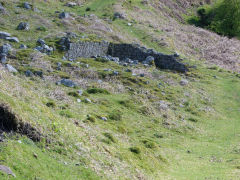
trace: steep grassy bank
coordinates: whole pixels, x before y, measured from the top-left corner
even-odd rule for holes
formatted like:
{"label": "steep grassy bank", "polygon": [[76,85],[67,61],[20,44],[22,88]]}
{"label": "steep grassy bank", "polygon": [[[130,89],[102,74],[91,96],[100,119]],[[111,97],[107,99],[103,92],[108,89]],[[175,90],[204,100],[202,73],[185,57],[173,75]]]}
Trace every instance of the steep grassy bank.
{"label": "steep grassy bank", "polygon": [[[240,149],[238,140],[239,134],[239,116],[240,80],[237,74],[214,65],[209,65],[209,61],[235,71],[239,71],[238,62],[239,41],[223,39],[215,34],[179,23],[179,14],[185,13],[184,7],[188,8],[192,6],[186,1],[186,7],[178,1],[153,1],[145,5],[138,0],[124,1],[89,1],[73,8],[66,7],[64,2],[52,1],[46,3],[42,1],[35,1],[35,5],[41,12],[35,12],[15,7],[25,1],[4,1],[4,6],[9,12],[0,17],[1,22],[0,31],[6,31],[19,38],[20,43],[12,43],[13,49],[8,59],[8,63],[13,65],[19,72],[11,74],[1,64],[0,75],[0,102],[8,105],[12,113],[24,122],[28,123],[43,135],[40,141],[33,141],[22,134],[5,132],[0,138],[4,140],[0,145],[0,164],[7,166],[16,174],[16,178],[0,173],[0,179],[60,179],[177,179],[239,179],[240,169],[239,153]],[[62,60],[63,52],[56,50],[49,56],[33,50],[38,38],[44,38],[47,44],[56,48],[59,37],[63,36],[65,31],[75,32],[81,40],[111,40],[115,42],[136,42],[164,53],[180,52],[181,56],[190,68],[190,72],[184,74],[158,69],[154,66],[146,67],[141,64],[134,66],[123,66],[109,61],[80,58],[73,62]],[[70,79],[76,83],[77,87],[73,88],[55,84],[62,78]],[[30,31],[17,31],[16,27],[20,21],[27,21],[30,25]],[[26,70],[43,72],[43,78],[37,76],[25,77]],[[71,18],[60,20],[58,14],[63,11],[72,13]],[[126,17],[122,19],[113,19],[115,12],[123,13]],[[21,42],[29,46],[25,51],[18,48]],[[37,30],[39,26],[44,26],[46,30]],[[56,65],[60,62],[61,66],[60,71]],[[174,12],[174,17],[168,16]],[[1,40],[1,45],[7,41]],[[113,75],[116,70],[117,75]]]}

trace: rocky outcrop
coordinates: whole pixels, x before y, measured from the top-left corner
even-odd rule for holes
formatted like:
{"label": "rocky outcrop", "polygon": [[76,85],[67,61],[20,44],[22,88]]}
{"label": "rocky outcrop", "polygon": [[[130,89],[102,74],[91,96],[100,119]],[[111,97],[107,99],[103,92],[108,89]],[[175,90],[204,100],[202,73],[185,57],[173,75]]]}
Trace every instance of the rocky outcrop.
{"label": "rocky outcrop", "polygon": [[179,58],[175,55],[168,55],[161,53],[158,52],[152,49],[148,49],[139,45],[135,44],[118,44],[110,43],[105,41],[99,42],[83,42],[82,41],[75,43],[70,43],[69,41],[68,49],[65,55],[67,59],[72,61],[77,59],[79,57],[83,57],[88,58],[92,57],[105,56],[109,55],[113,57],[117,57],[121,60],[119,61],[123,61],[127,58],[132,60],[136,60],[140,62],[144,62],[150,56],[154,58],[155,65],[159,68],[161,69],[165,69],[174,70],[180,72],[187,72],[188,68],[182,63],[181,63]]}

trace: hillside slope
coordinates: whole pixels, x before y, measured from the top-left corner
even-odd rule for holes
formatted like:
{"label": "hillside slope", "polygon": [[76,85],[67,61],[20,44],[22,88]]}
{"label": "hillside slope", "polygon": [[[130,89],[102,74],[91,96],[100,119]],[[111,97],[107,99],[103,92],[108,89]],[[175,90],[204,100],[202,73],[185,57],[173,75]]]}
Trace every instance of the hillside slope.
{"label": "hillside slope", "polygon": [[[17,37],[20,42],[12,42],[5,38],[0,38],[0,46],[11,44],[11,50],[7,51],[6,60],[1,59],[0,72],[0,123],[0,166],[0,179],[36,179],[40,180],[61,179],[182,179],[240,179],[239,138],[240,97],[239,52],[239,40],[222,37],[208,31],[185,24],[184,18],[191,13],[193,9],[202,3],[210,3],[199,1],[178,1],[102,0],[87,0],[65,5],[70,2],[48,1],[35,0],[26,4],[21,0],[1,0],[2,8],[0,16],[0,31],[10,33],[8,38]],[[125,62],[114,62],[105,57],[84,58],[80,57],[72,62],[63,57],[67,49],[66,36],[73,42],[102,42],[102,40],[117,43],[136,43],[165,54],[180,53],[180,62],[185,64],[189,71],[182,73],[166,69],[160,69],[153,64]],[[17,29],[20,22],[28,22],[29,28]],[[2,166],[9,167],[14,175],[7,175]]]}

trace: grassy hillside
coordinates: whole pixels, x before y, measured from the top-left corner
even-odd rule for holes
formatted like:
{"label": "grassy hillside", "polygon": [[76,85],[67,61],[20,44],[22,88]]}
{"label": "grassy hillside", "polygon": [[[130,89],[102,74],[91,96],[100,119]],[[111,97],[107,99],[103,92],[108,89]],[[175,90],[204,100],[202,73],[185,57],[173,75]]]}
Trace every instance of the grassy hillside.
{"label": "grassy hillside", "polygon": [[[188,13],[185,8],[192,8],[200,2],[195,0],[193,6],[175,1],[149,1],[146,5],[137,0],[127,1],[77,1],[82,5],[71,8],[64,6],[66,2],[50,1],[35,1],[34,6],[38,8],[39,13],[19,7],[24,1],[13,0],[7,1],[2,0],[6,13],[0,16],[0,31],[6,31],[19,38],[20,43],[11,43],[14,49],[8,60],[19,72],[10,74],[1,64],[0,77],[0,103],[8,106],[17,123],[22,122],[27,123],[41,133],[42,137],[40,141],[34,141],[28,136],[17,133],[4,132],[1,136],[4,140],[0,144],[0,164],[11,168],[17,178],[0,172],[0,179],[17,179],[21,180],[32,179],[38,180],[63,179],[164,179],[239,179],[240,173],[239,144],[240,90],[239,67],[234,65],[237,61],[239,54],[235,53],[239,44],[238,40],[229,40],[209,32],[180,23],[183,16]],[[191,69],[185,74],[164,70],[160,70],[153,66],[145,67],[141,64],[134,67],[125,67],[112,62],[103,62],[92,59],[80,58],[73,62],[62,60],[63,52],[57,50],[50,56],[32,50],[36,45],[37,38],[44,38],[47,44],[56,47],[56,41],[67,31],[75,32],[82,40],[107,40],[115,42],[136,42],[164,53],[180,52],[181,56]],[[55,83],[62,78],[68,78],[77,83],[78,87],[70,88]],[[30,25],[30,31],[20,31],[15,29],[21,21],[27,21]],[[37,76],[25,77],[25,70],[37,71],[43,71],[44,79]],[[56,11],[72,12],[71,18],[60,20]],[[119,12],[126,15],[124,19],[114,19],[114,12]],[[28,45],[28,49],[22,50],[18,48],[21,43]],[[113,76],[106,69],[119,72],[119,76]],[[174,17],[170,16],[172,8],[177,5],[182,8],[174,9]],[[57,69],[58,61],[62,63],[61,71]],[[44,27],[45,31],[37,30],[39,26]],[[80,89],[84,92],[81,96],[77,93]],[[208,44],[216,45],[212,50]],[[0,39],[0,45],[7,42]],[[226,58],[227,54],[231,54],[230,59]],[[139,76],[144,72],[144,77]],[[235,49],[230,49],[235,45]],[[218,56],[213,55],[218,52]],[[201,33],[205,34],[204,38]]]}

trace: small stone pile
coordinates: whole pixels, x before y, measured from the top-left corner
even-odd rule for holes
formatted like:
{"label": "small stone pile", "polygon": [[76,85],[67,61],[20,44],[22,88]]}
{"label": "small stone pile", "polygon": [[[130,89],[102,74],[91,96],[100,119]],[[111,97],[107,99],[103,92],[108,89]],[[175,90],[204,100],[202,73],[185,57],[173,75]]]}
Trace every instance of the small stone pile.
{"label": "small stone pile", "polygon": [[40,45],[36,47],[35,50],[40,51],[38,52],[44,53],[48,55],[52,54],[53,50],[53,48],[48,46],[43,39],[38,39],[37,43]]}

